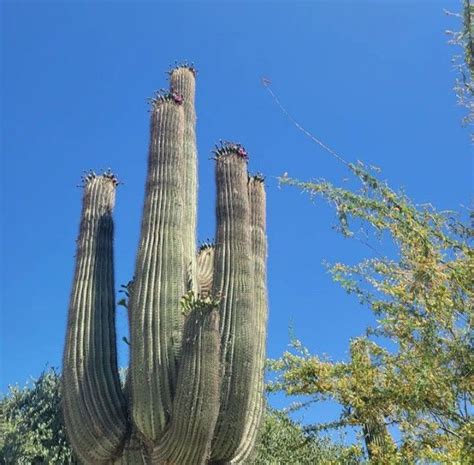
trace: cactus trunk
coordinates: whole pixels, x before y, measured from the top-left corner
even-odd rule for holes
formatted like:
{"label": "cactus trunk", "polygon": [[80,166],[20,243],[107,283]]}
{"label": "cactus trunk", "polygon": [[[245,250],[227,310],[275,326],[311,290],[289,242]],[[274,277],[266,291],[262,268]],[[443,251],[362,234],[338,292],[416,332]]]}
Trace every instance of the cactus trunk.
{"label": "cactus trunk", "polygon": [[113,256],[113,227],[112,212],[117,181],[110,173],[86,176],[75,273],[70,303],[63,368],[64,416],[68,435],[75,452],[83,464],[152,465],[194,465],[229,462],[244,463],[252,453],[263,410],[263,374],[267,315],[266,270],[265,195],[262,178],[248,176],[246,151],[239,144],[225,143],[216,149],[217,221],[216,245],[206,244],[196,253],[197,160],[194,104],[195,69],[183,64],[170,72],[170,91],[152,98],[150,140],[145,198],[134,279],[129,288],[130,361],[125,388],[121,390],[117,368]]}

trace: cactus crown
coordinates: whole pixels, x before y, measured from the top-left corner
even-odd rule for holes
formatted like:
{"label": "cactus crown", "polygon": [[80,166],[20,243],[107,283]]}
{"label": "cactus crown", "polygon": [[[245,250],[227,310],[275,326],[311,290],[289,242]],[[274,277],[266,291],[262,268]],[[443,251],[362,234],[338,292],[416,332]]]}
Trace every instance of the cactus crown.
{"label": "cactus crown", "polygon": [[185,69],[189,70],[196,78],[198,72],[193,62],[184,61],[182,62],[175,61],[174,65],[169,67],[171,68],[167,72],[170,76],[172,75],[174,71],[181,69]]}
{"label": "cactus crown", "polygon": [[249,175],[249,180],[258,181],[256,182],[264,183],[265,181],[265,176],[261,173],[257,172],[257,173]]}
{"label": "cactus crown", "polygon": [[109,168],[102,173],[103,174],[98,174],[92,170],[86,171],[81,177],[81,187],[86,187],[91,181],[100,177],[107,181],[111,181],[114,186],[118,186],[120,183],[116,175],[112,172],[110,168]]}
{"label": "cactus crown", "polygon": [[213,151],[216,159],[217,159],[223,156],[226,156],[234,154],[247,161],[248,161],[249,157],[247,152],[243,145],[239,143],[234,142],[225,140],[220,140],[218,145],[217,143]]}
{"label": "cactus crown", "polygon": [[154,108],[160,103],[166,101],[173,102],[178,105],[182,105],[184,101],[183,95],[173,90],[165,89],[159,89],[154,92],[153,96],[147,99],[149,104]]}
{"label": "cactus crown", "polygon": [[206,296],[195,295],[193,291],[189,291],[181,298],[181,304],[182,310],[184,315],[187,316],[194,310],[201,312],[209,312],[217,308],[221,300],[221,296],[219,295],[214,296],[210,295]]}
{"label": "cactus crown", "polygon": [[215,247],[215,242],[209,239],[205,239],[207,240],[200,242],[198,248],[198,252],[200,252],[207,249]]}

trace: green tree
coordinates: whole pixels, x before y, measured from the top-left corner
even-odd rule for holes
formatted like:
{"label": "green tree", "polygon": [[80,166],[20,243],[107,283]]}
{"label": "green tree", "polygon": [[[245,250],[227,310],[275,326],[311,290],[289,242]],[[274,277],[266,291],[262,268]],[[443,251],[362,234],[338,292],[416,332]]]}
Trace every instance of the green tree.
{"label": "green tree", "polygon": [[[374,327],[368,327],[365,334],[351,341],[349,361],[335,362],[309,353],[298,340],[293,341],[293,349],[269,364],[279,375],[269,387],[270,391],[282,390],[291,395],[309,395],[314,402],[329,399],[336,401],[343,407],[341,416],[334,421],[312,426],[314,431],[342,427],[359,427],[370,460],[374,463],[470,463],[474,454],[474,422],[472,416],[474,384],[474,334],[472,330],[474,315],[474,212],[438,212],[430,205],[417,205],[404,194],[391,189],[386,182],[380,180],[375,168],[368,168],[361,163],[349,163],[307,131],[292,118],[267,85],[269,92],[283,111],[303,133],[345,165],[361,186],[354,190],[337,187],[327,181],[304,182],[285,176],[280,179],[282,184],[296,187],[329,203],[337,213],[339,231],[346,236],[360,240],[373,249],[373,257],[355,265],[336,263],[328,268],[334,279],[373,311],[377,322]],[[462,14],[463,26],[461,33],[453,33],[453,43],[462,46],[464,53],[457,65],[460,75],[455,88],[459,101],[469,112],[464,123],[472,124],[474,53],[472,24],[474,7],[466,0]],[[376,248],[390,239],[397,253],[381,253]],[[398,430],[397,441],[392,440],[390,429]],[[384,242],[372,243],[383,237]]]}
{"label": "green tree", "polygon": [[[334,279],[372,309],[377,319],[377,326],[367,328],[367,334],[350,342],[350,360],[343,362],[334,362],[309,354],[297,341],[294,345],[296,351],[287,352],[270,366],[280,374],[278,380],[270,386],[270,390],[282,390],[291,395],[312,395],[314,400],[332,399],[343,405],[343,413],[337,422],[317,426],[317,428],[360,425],[370,456],[375,462],[413,462],[421,459],[450,463],[464,463],[473,451],[474,424],[470,413],[474,388],[473,301],[474,252],[472,245],[474,229],[450,212],[437,212],[430,206],[417,206],[403,194],[395,192],[363,166],[350,164],[349,168],[361,183],[361,189],[354,192],[324,181],[304,183],[287,177],[281,179],[283,184],[295,186],[313,195],[321,196],[336,208],[341,233],[367,241],[367,231],[361,232],[360,226],[368,226],[377,236],[390,237],[397,249],[396,258],[377,256],[352,266],[338,263],[329,267]],[[401,440],[397,447],[391,439],[387,428],[389,424],[400,431]],[[387,346],[386,341],[392,341],[392,349]]]}
{"label": "green tree", "polygon": [[42,373],[32,386],[21,388],[11,386],[9,394],[0,400],[0,464],[11,465],[50,464],[72,465],[78,463],[72,458],[72,453],[67,441],[60,413],[60,402],[61,398],[59,376],[54,369]]}
{"label": "green tree", "polygon": [[308,432],[299,424],[293,421],[284,412],[268,409],[266,413],[254,463],[256,465],[299,464],[323,465],[342,464],[348,465],[361,463],[362,451],[358,446],[346,446],[341,443],[335,443],[327,438],[319,436],[313,432]]}
{"label": "green tree", "polygon": [[[466,109],[466,113],[463,119],[463,124],[470,127],[474,122],[474,30],[473,26],[474,18],[474,5],[471,4],[471,0],[463,0],[463,6],[462,13],[455,13],[445,10],[447,15],[459,18],[462,22],[462,26],[459,31],[446,30],[447,34],[451,37],[449,43],[462,48],[462,54],[455,55],[453,59],[454,66],[458,73],[458,76],[455,83],[454,90],[458,100],[458,104]],[[471,132],[471,138],[474,142],[474,134]]]}
{"label": "green tree", "polygon": [[[0,401],[0,465],[25,465],[38,464],[61,465],[74,465],[78,463],[74,460],[71,448],[67,441],[62,421],[60,405],[61,399],[61,386],[59,374],[53,369],[45,372],[30,386],[22,388],[12,387],[8,395],[3,397]],[[314,434],[308,434],[296,423],[292,421],[284,413],[267,410],[254,462],[259,465],[272,465],[294,463],[307,464],[356,463],[360,451],[353,447],[346,447],[321,438]],[[122,381],[127,377],[124,370],[121,374]]]}

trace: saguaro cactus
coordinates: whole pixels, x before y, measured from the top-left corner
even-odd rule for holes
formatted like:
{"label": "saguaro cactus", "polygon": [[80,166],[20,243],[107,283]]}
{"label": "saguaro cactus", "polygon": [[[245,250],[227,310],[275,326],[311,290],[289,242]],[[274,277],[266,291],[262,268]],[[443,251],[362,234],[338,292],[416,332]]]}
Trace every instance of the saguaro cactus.
{"label": "saguaro cactus", "polygon": [[217,221],[216,244],[206,243],[196,252],[197,160],[194,99],[195,69],[189,65],[179,65],[170,72],[170,89],[151,98],[151,127],[145,199],[134,279],[129,288],[130,360],[125,388],[121,388],[117,366],[113,253],[113,210],[117,180],[110,172],[99,175],[91,173],[84,178],[83,206],[77,245],[76,265],[70,302],[63,368],[63,412],[69,439],[78,458],[85,464],[169,464],[184,465],[245,463],[252,454],[263,411],[263,376],[267,316],[265,202],[263,177],[249,175],[247,171],[248,156],[240,144],[221,142],[215,150],[217,193]]}

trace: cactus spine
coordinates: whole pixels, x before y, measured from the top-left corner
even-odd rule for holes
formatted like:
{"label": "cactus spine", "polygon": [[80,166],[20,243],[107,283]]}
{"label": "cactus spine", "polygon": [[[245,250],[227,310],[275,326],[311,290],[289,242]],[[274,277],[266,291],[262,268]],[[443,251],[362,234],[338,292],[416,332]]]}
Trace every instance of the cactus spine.
{"label": "cactus spine", "polygon": [[130,362],[125,390],[121,390],[118,373],[114,321],[113,221],[112,216],[117,180],[111,173],[87,175],[84,181],[83,203],[64,355],[63,382],[64,397],[63,410],[68,436],[79,459],[85,464],[151,465],[156,464],[195,465],[210,463],[244,463],[252,453],[263,410],[263,374],[267,315],[266,270],[265,195],[262,177],[248,177],[247,154],[241,145],[224,142],[216,148],[217,216],[216,245],[206,243],[196,254],[197,161],[194,100],[196,71],[188,65],[180,65],[170,72],[170,90],[152,99],[150,140],[145,198],[134,280],[129,289]]}

